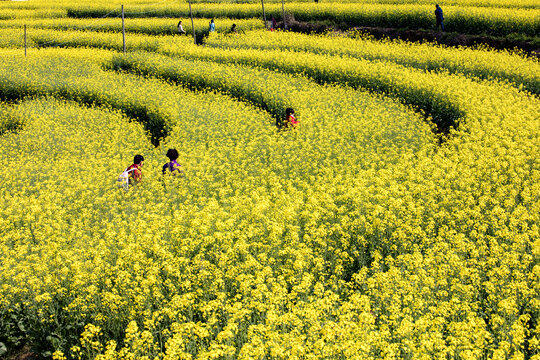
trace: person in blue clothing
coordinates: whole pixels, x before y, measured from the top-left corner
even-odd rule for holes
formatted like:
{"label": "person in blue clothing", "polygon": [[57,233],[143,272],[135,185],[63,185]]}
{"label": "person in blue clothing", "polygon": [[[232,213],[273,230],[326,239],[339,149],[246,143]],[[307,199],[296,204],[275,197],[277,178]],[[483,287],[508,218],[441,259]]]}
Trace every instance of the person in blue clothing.
{"label": "person in blue clothing", "polygon": [[443,22],[444,18],[443,16],[443,12],[441,8],[437,3],[436,5],[436,9],[434,13],[435,13],[436,21],[436,29],[438,29],[440,25],[440,27],[443,32],[445,31]]}
{"label": "person in blue clothing", "polygon": [[181,168],[181,167],[177,162],[179,155],[178,151],[175,149],[169,149],[167,152],[166,156],[171,160],[167,163],[163,165],[162,172],[165,175],[167,172],[173,175],[177,175],[183,177],[185,176],[184,172]]}
{"label": "person in blue clothing", "polygon": [[209,32],[214,32],[215,30],[215,26],[214,19],[211,19],[209,26]]}

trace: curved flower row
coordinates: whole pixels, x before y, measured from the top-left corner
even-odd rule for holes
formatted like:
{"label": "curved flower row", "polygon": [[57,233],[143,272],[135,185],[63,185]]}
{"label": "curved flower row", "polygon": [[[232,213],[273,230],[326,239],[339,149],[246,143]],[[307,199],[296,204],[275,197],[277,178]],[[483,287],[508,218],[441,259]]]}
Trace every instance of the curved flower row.
{"label": "curved flower row", "polygon": [[264,50],[292,50],[298,52],[305,51],[319,54],[336,55],[374,61],[381,60],[429,71],[447,71],[451,73],[460,73],[470,77],[476,77],[484,79],[492,79],[507,80],[535,94],[540,94],[540,65],[537,59],[532,57],[526,57],[504,51],[490,51],[486,49],[456,48],[450,48],[429,44],[421,44],[396,41],[377,41],[369,39],[358,39],[330,36],[312,36],[282,32],[271,33],[263,32],[251,32],[241,37],[222,36],[209,38],[205,45],[220,48],[254,48]]}
{"label": "curved flower row", "polygon": [[[34,29],[74,30],[104,32],[122,32],[122,25],[121,20],[117,17],[107,18],[90,20],[87,19],[69,18],[52,19],[50,18],[38,19],[29,19],[24,21],[27,26],[27,34],[31,37]],[[145,18],[127,19],[124,23],[126,33],[146,34],[151,35],[174,35],[178,34],[177,24],[179,20],[168,18],[151,18]],[[259,19],[232,19],[222,18],[215,22],[215,31],[219,33],[229,33],[232,25],[236,24],[238,29],[242,31],[246,31],[264,28],[264,23]],[[197,18],[194,21],[196,35],[201,36],[207,36],[209,32],[209,23],[211,19]],[[21,19],[5,20],[0,25],[1,28],[20,28]],[[188,35],[193,35],[193,30],[189,16],[183,18],[183,28]],[[21,34],[20,30],[17,31]]]}
{"label": "curved flower row", "polygon": [[[2,139],[3,152],[10,159],[2,176],[5,204],[2,209],[5,233],[2,244],[2,265],[2,324],[5,336],[40,341],[43,348],[61,350],[74,357],[117,356],[115,343],[124,345],[118,351],[136,356],[153,353],[173,357],[179,353],[203,354],[232,336],[247,347],[241,352],[250,357],[249,328],[264,310],[263,303],[251,301],[253,288],[258,282],[274,283],[274,295],[262,295],[261,302],[271,297],[282,315],[290,304],[307,295],[295,269],[306,269],[313,254],[295,255],[297,244],[289,241],[298,236],[288,224],[303,204],[301,190],[315,184],[324,184],[366,167],[388,168],[404,157],[409,158],[411,146],[429,146],[432,141],[429,130],[418,117],[398,105],[349,90],[317,88],[313,83],[305,92],[319,111],[310,116],[304,109],[304,135],[286,134],[279,137],[260,131],[251,110],[247,122],[244,116],[250,108],[225,110],[232,105],[204,100],[210,95],[200,95],[196,103],[198,117],[176,122],[160,153],[169,145],[179,148],[189,179],[180,185],[173,179],[161,179],[155,171],[146,172],[144,185],[131,191],[127,197],[112,190],[111,183],[131,153],[144,152],[149,169],[158,169],[161,156],[152,152],[147,145],[121,147],[130,138],[133,125],[124,129],[125,120],[114,115],[110,119],[125,132],[102,126],[97,115],[71,106],[66,110],[55,102],[25,102],[12,110],[27,122],[18,133]],[[55,50],[29,62],[29,69],[15,67],[4,59],[4,69],[15,83],[2,82],[2,90],[29,95],[29,88],[46,90],[32,93],[64,97],[71,93],[88,97],[93,86],[115,103],[107,81],[112,77],[120,87],[138,84],[131,76],[110,74],[94,69],[83,50],[61,51]],[[156,94],[166,97],[175,95],[164,86],[140,80],[156,104]],[[28,159],[35,155],[35,146],[56,160],[43,170]],[[116,145],[103,144],[105,151],[93,143],[102,137],[101,128]],[[82,161],[97,157],[99,164],[76,172]],[[166,348],[157,346],[152,333],[160,334],[167,343]],[[195,341],[191,344],[175,346],[184,334]],[[309,119],[325,113],[328,120],[317,124]],[[77,59],[85,68],[70,67],[69,57]],[[56,61],[63,65],[49,75],[45,73]],[[14,328],[18,321],[31,330],[22,333]],[[197,343],[191,330],[199,332],[205,343]],[[289,286],[294,288],[295,297],[283,296]],[[219,323],[201,324],[214,316],[219,316]],[[265,264],[264,278],[257,278],[261,264]],[[303,255],[308,262],[303,265],[294,259]],[[28,164],[19,175],[18,161]],[[223,328],[223,321],[231,317],[229,328]],[[250,314],[249,321],[239,316],[242,312]],[[324,268],[319,268],[322,276],[329,276]],[[398,118],[402,122],[400,130],[396,132]],[[184,94],[186,103],[195,99]],[[32,134],[40,134],[35,144]],[[395,149],[399,142],[404,153]],[[78,82],[87,77],[84,87]],[[107,58],[106,52],[96,59]],[[282,248],[276,241],[285,241]],[[145,103],[144,96],[136,100]],[[235,353],[240,349],[228,348]]]}
{"label": "curved flower row", "polygon": [[[38,344],[43,354],[57,359],[180,358],[352,358],[375,359],[432,358],[536,358],[540,352],[540,227],[540,104],[537,98],[504,83],[413,70],[387,63],[365,62],[340,57],[264,50],[240,51],[189,47],[188,39],[159,43],[156,48],[172,56],[141,53],[126,56],[93,49],[37,49],[21,64],[22,54],[3,50],[0,87],[6,99],[16,99],[20,104],[0,106],[0,120],[23,125],[0,137],[0,230],[0,341],[10,347],[26,342]],[[385,85],[426,89],[450,99],[465,114],[458,128],[440,145],[417,113],[389,99],[350,89],[347,85],[366,76],[373,69]],[[168,124],[168,135],[156,149],[150,146],[141,127],[116,111],[85,107],[52,99],[24,100],[23,95],[54,96],[123,110],[141,108]],[[208,88],[230,93],[240,100],[276,101],[276,109],[293,103],[302,124],[296,131],[276,133],[269,115],[226,96],[208,92]],[[146,155],[143,182],[126,193],[114,188],[114,181],[136,152]],[[113,60],[132,70],[167,78],[207,91],[194,93],[160,81],[102,69]],[[160,168],[167,148],[177,147],[187,178],[162,177]],[[297,74],[317,71],[334,84],[321,86]],[[98,40],[111,34],[91,34]]]}

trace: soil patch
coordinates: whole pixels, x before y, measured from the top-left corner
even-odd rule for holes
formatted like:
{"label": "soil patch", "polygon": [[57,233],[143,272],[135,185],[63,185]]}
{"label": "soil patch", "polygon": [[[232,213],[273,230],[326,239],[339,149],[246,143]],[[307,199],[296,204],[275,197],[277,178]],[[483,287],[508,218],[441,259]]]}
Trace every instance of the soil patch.
{"label": "soil patch", "polygon": [[31,349],[30,346],[27,345],[22,348],[4,355],[4,360],[42,360],[42,358]]}
{"label": "soil patch", "polygon": [[[540,45],[538,40],[522,40],[498,37],[493,37],[486,35],[474,35],[455,33],[447,33],[439,31],[427,30],[417,30],[376,27],[359,27],[344,29],[337,25],[331,25],[324,23],[300,22],[295,20],[294,17],[289,15],[286,19],[287,29],[295,32],[320,34],[328,32],[358,32],[377,39],[396,39],[413,42],[433,42],[449,46],[456,47],[460,46],[473,47],[483,46],[494,49],[501,50],[521,51],[532,57],[540,57]],[[278,28],[283,28],[283,22],[278,22]]]}
{"label": "soil patch", "polygon": [[454,47],[463,46],[471,47],[486,46],[493,49],[502,50],[520,50],[531,56],[540,57],[540,46],[532,41],[510,39],[510,38],[491,37],[486,35],[472,35],[456,33],[447,33],[439,31],[421,30],[412,30],[388,28],[364,27],[359,27],[351,29],[372,36],[377,39],[387,38],[392,39],[397,39],[414,42],[434,42]]}

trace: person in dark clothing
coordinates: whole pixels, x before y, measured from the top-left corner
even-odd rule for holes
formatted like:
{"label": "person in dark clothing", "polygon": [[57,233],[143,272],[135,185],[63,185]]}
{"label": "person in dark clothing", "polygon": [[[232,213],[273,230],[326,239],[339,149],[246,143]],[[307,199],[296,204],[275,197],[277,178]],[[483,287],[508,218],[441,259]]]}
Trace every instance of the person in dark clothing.
{"label": "person in dark clothing", "polygon": [[277,22],[274,17],[275,16],[272,16],[271,21],[271,31],[274,31],[277,27]]}
{"label": "person in dark clothing", "polygon": [[294,129],[298,127],[299,123],[296,119],[294,110],[291,108],[287,108],[286,111],[286,116],[285,127]]}
{"label": "person in dark clothing", "polygon": [[168,172],[173,175],[178,175],[183,177],[184,176],[184,172],[181,168],[181,167],[177,162],[179,155],[178,151],[175,149],[169,149],[167,152],[166,156],[171,160],[167,163],[163,165],[162,172],[164,175]]}
{"label": "person in dark clothing", "polygon": [[436,22],[436,29],[438,29],[440,25],[440,27],[443,32],[445,31],[443,22],[444,18],[443,16],[443,12],[440,6],[437,3],[435,12]]}
{"label": "person in dark clothing", "polygon": [[236,24],[233,24],[230,31],[231,33],[238,34],[238,32]]}
{"label": "person in dark clothing", "polygon": [[294,110],[291,108],[286,108],[285,113],[285,119],[281,118],[276,118],[276,127],[280,130],[291,129],[295,129],[299,126],[299,121],[296,119]]}

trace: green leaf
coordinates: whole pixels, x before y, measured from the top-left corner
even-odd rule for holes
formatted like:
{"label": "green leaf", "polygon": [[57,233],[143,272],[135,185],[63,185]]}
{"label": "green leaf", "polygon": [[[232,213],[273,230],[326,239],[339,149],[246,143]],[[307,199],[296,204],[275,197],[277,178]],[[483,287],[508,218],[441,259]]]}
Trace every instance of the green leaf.
{"label": "green leaf", "polygon": [[0,343],[0,356],[2,356],[7,352],[7,348],[5,344],[1,342]]}

